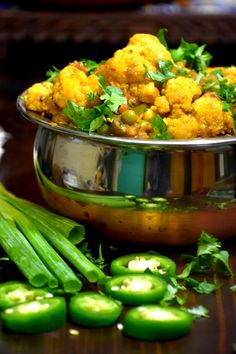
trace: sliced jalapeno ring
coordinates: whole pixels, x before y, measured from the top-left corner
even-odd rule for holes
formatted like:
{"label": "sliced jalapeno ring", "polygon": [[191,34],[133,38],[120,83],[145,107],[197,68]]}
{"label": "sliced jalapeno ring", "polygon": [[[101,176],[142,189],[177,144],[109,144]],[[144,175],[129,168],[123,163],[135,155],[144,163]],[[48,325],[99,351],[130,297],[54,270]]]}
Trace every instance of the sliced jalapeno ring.
{"label": "sliced jalapeno ring", "polygon": [[110,326],[114,324],[118,319],[121,313],[123,307],[121,303],[102,294],[90,291],[86,292],[82,292],[73,296],[70,300],[69,305],[69,314],[72,321],[73,322],[82,326],[89,327],[101,327]]}
{"label": "sliced jalapeno ring", "polygon": [[125,304],[130,305],[138,305],[152,303],[157,303],[163,298],[167,288],[167,284],[165,280],[159,276],[151,274],[127,274],[115,276],[107,281],[104,285],[104,292],[108,295],[120,301]]}
{"label": "sliced jalapeno ring", "polygon": [[112,261],[110,267],[110,271],[112,275],[116,275],[134,273],[143,273],[147,270],[154,274],[157,274],[165,276],[174,276],[176,272],[176,264],[173,260],[168,257],[152,252],[148,253],[136,253],[122,256],[117,258]]}
{"label": "sliced jalapeno ring", "polygon": [[35,300],[42,298],[46,298],[53,297],[53,294],[50,293],[47,288],[35,288],[26,282],[16,281],[9,281],[4,283],[0,284],[0,310],[3,310],[9,307],[11,307],[18,304]]}
{"label": "sliced jalapeno ring", "polygon": [[145,305],[128,310],[124,318],[122,331],[126,335],[133,338],[150,341],[161,340],[170,340],[175,339],[187,334],[191,329],[193,321],[193,316],[186,310],[180,308],[172,307],[162,307],[158,305]]}
{"label": "sliced jalapeno ring", "polygon": [[65,325],[66,319],[66,303],[64,298],[60,297],[55,297],[48,299],[44,299],[27,302],[8,308],[2,311],[1,315],[3,326],[15,332],[23,333],[28,334],[34,334],[52,331],[61,328]]}

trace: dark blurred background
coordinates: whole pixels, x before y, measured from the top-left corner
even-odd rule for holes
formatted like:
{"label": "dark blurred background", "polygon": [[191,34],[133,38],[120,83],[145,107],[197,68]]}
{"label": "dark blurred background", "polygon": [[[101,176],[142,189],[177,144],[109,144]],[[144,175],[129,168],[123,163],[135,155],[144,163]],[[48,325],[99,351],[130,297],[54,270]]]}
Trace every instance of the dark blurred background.
{"label": "dark blurred background", "polygon": [[231,65],[236,63],[235,51],[236,37],[236,9],[235,0],[211,0],[203,1],[199,0],[159,1],[148,2],[139,0],[86,0],[34,0],[8,1],[0,0],[0,98],[8,98],[15,99],[19,93],[34,82],[44,80],[46,71],[54,65],[59,68],[76,59],[87,58],[99,61],[107,58],[112,55],[115,50],[125,45],[132,33],[143,32],[156,34],[159,28],[168,28],[167,38],[170,48],[177,47],[182,36],[188,41],[207,44],[207,48],[214,58],[211,65]]}

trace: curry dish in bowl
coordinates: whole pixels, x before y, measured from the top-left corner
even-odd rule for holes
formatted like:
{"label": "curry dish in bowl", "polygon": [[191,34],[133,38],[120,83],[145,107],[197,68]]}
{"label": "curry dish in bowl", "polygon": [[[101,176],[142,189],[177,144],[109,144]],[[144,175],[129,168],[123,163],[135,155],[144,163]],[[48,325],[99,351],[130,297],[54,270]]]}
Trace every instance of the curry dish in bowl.
{"label": "curry dish in bowl", "polygon": [[236,141],[234,124],[236,101],[236,67],[210,67],[211,55],[205,50],[205,46],[186,42],[183,38],[177,49],[169,49],[165,39],[165,30],[160,30],[157,36],[149,34],[134,34],[124,48],[117,50],[111,58],[100,63],[85,59],[73,61],[61,69],[54,68],[48,72],[46,80],[32,85],[17,100],[18,109],[25,118],[39,125],[34,146],[34,162],[37,178],[43,195],[49,206],[58,212],[89,225],[97,235],[104,235],[116,240],[144,243],[155,243],[172,245],[196,242],[203,229],[222,239],[236,234]]}
{"label": "curry dish in bowl", "polygon": [[115,136],[145,139],[184,139],[207,138],[234,135],[234,119],[236,99],[236,70],[235,66],[227,67],[209,67],[211,56],[205,49],[205,45],[199,46],[182,40],[180,46],[174,50],[169,50],[164,41],[164,31],[160,30],[159,37],[149,34],[136,34],[131,37],[127,45],[122,49],[117,50],[111,58],[98,64],[90,60],[73,61],[60,70],[55,68],[47,73],[49,78],[45,81],[35,84],[26,91],[25,100],[25,105],[28,110],[37,112],[50,118],[53,124],[65,126],[72,126],[84,131]]}

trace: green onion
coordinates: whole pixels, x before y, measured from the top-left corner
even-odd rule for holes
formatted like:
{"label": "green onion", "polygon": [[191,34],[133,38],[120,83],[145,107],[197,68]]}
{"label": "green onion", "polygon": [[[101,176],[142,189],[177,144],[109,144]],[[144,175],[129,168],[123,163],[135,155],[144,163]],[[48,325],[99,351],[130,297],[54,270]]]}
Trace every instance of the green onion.
{"label": "green onion", "polygon": [[27,279],[32,286],[39,287],[44,286],[51,277],[49,272],[40,259],[30,244],[25,238],[23,234],[18,230],[14,222],[14,221],[0,217],[0,244],[7,254],[10,259],[15,263],[21,272]]}
{"label": "green onion", "polygon": [[15,223],[31,244],[40,258],[47,267],[55,276],[52,285],[50,281],[49,285],[56,287],[58,283],[56,277],[66,292],[75,292],[81,289],[82,285],[81,281],[76,276],[70,268],[65,262],[49,244],[31,221],[31,220],[18,210],[7,202],[0,198],[0,213],[4,216],[10,216]]}
{"label": "green onion", "polygon": [[101,280],[106,276],[104,272],[95,264],[88,259],[76,246],[65,237],[63,233],[51,226],[53,223],[53,218],[48,222],[49,217],[41,217],[41,214],[37,214],[34,207],[31,209],[30,203],[26,202],[22,202],[23,199],[18,198],[6,191],[4,187],[0,185],[0,198],[5,200],[19,210],[24,214],[32,221],[35,226],[43,235],[46,239],[64,258],[68,259],[73,266],[90,282],[97,282]]}
{"label": "green onion", "polygon": [[2,183],[0,183],[0,194],[7,198],[14,199],[17,203],[17,205],[21,205],[22,210],[24,210],[30,213],[36,214],[38,218],[46,221],[48,225],[50,225],[54,229],[56,229],[73,243],[77,244],[84,240],[85,231],[84,226],[75,221],[57,214],[46,209],[34,203],[17,197],[5,189]]}

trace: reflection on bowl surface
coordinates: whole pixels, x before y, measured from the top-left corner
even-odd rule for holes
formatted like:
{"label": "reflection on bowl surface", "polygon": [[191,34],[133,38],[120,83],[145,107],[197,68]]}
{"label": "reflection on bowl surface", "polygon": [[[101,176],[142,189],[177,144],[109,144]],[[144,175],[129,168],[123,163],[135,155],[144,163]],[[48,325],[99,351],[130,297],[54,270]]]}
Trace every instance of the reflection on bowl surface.
{"label": "reflection on bowl surface", "polygon": [[36,135],[34,153],[34,162],[37,176],[44,198],[52,208],[63,214],[92,226],[97,234],[105,235],[113,239],[141,243],[176,244],[195,243],[202,229],[220,238],[230,237],[236,234],[236,226],[235,219],[236,211],[235,188],[236,151],[234,141],[215,143],[203,142],[196,145],[194,141],[187,143],[170,146],[168,141],[165,147],[165,141],[153,141],[152,145],[131,143],[119,139],[118,143],[114,137],[113,141],[94,139],[87,134],[82,136],[45,127],[40,127]]}

